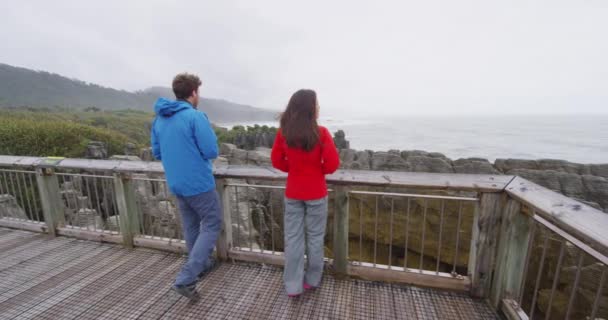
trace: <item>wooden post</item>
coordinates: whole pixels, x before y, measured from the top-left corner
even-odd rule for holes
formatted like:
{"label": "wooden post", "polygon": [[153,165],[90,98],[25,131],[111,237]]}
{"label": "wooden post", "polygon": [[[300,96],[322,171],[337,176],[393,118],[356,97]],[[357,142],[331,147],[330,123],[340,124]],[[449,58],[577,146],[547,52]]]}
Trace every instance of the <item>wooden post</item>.
{"label": "wooden post", "polygon": [[471,296],[479,298],[486,298],[489,293],[495,261],[495,256],[498,233],[500,229],[501,217],[501,205],[504,199],[501,193],[481,193],[480,202],[476,209],[472,234],[469,267],[469,276],[471,280]]}
{"label": "wooden post", "polygon": [[335,191],[334,231],[333,234],[333,252],[334,256],[333,265],[334,270],[338,276],[346,276],[348,272],[348,246],[349,242],[348,235],[349,230],[348,221],[348,211],[349,203],[348,190],[342,186],[336,186]]}
{"label": "wooden post", "polygon": [[120,173],[114,174],[114,190],[116,202],[119,214],[120,224],[120,230],[123,240],[123,244],[127,247],[132,248],[134,244],[134,237],[140,233],[140,224],[135,192],[132,180],[130,174]]}
{"label": "wooden post", "polygon": [[227,261],[229,257],[229,253],[232,246],[232,228],[231,215],[229,193],[228,188],[226,185],[226,179],[217,179],[216,182],[216,190],[219,196],[221,208],[223,215],[222,229],[218,238],[216,248],[217,246],[217,255],[220,260]]}
{"label": "wooden post", "polygon": [[44,218],[47,226],[49,235],[53,236],[53,237],[57,235],[57,228],[63,226],[65,222],[64,212],[60,192],[58,179],[52,168],[40,167],[36,169],[37,173],[36,177],[38,189],[40,195],[43,213]]}
{"label": "wooden post", "polygon": [[491,301],[495,308],[498,308],[503,299],[511,299],[516,300],[520,293],[522,277],[524,276],[525,261],[531,234],[531,230],[533,223],[533,218],[523,213],[520,203],[513,199],[509,199],[505,207],[498,248],[496,269],[492,285],[491,296]]}

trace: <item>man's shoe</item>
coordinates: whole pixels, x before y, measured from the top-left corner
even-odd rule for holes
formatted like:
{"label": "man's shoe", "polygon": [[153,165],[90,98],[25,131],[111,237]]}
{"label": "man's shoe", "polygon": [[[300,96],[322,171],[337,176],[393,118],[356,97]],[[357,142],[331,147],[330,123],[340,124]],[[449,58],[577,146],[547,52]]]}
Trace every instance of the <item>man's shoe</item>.
{"label": "man's shoe", "polygon": [[192,301],[197,299],[199,295],[196,289],[196,283],[192,283],[194,284],[184,285],[174,285],[173,284],[172,289],[179,294],[191,300]]}
{"label": "man's shoe", "polygon": [[213,257],[209,257],[205,268],[197,277],[197,281],[199,281],[203,278],[209,273],[219,266],[219,264],[217,260]]}

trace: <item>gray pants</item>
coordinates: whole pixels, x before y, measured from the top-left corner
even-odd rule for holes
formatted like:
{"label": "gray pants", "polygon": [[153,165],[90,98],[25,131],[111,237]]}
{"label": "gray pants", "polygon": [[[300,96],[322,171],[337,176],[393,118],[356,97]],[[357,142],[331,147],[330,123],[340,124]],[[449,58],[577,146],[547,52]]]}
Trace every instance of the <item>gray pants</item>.
{"label": "gray pants", "polygon": [[[285,257],[284,280],[286,290],[289,295],[302,293],[303,289],[303,281],[314,287],[319,286],[322,276],[324,261],[324,240],[327,218],[327,197],[315,200],[305,201],[285,198],[284,226],[285,230]],[[307,260],[306,273],[305,270],[304,260],[305,247],[306,249]]]}

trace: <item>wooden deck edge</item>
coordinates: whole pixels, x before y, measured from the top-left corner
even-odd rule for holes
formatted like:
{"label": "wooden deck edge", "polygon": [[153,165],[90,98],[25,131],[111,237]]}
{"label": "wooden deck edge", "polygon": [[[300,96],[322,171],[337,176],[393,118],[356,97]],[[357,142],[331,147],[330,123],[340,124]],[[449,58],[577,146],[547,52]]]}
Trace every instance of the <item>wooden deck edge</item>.
{"label": "wooden deck edge", "polygon": [[518,305],[514,300],[508,299],[503,299],[502,302],[501,306],[501,310],[506,318],[509,320],[528,320],[528,316],[525,313]]}
{"label": "wooden deck edge", "polygon": [[[378,281],[391,282],[445,290],[468,292],[470,289],[470,280],[467,276],[461,279],[425,274],[392,270],[388,270],[370,267],[350,265],[348,267],[348,275],[362,279],[372,281]],[[233,249],[229,253],[229,258],[243,261],[280,266],[284,266],[284,256],[280,253],[263,253],[259,250],[247,251]],[[328,260],[325,265],[330,265]]]}
{"label": "wooden deck edge", "polygon": [[349,275],[358,277],[365,280],[391,282],[444,290],[468,292],[470,289],[470,279],[467,277],[460,279],[456,278],[450,279],[450,278],[412,272],[408,272],[380,269],[360,266],[350,265],[348,271]]}
{"label": "wooden deck edge", "polygon": [[124,243],[122,237],[120,234],[112,234],[94,231],[74,229],[72,228],[61,227],[57,229],[57,234],[62,236],[71,237],[83,240],[102,242],[120,244]]}
{"label": "wooden deck edge", "polygon": [[46,224],[20,220],[12,219],[0,218],[0,227],[5,227],[9,228],[40,233],[48,233],[48,228]]}
{"label": "wooden deck edge", "polygon": [[285,265],[284,258],[282,254],[274,253],[276,254],[268,253],[264,253],[253,251],[247,252],[249,251],[235,250],[234,249],[229,251],[228,258],[232,259],[263,264],[267,264],[281,266]]}
{"label": "wooden deck edge", "polygon": [[163,240],[155,239],[151,239],[139,236],[133,239],[135,247],[140,247],[158,250],[182,254],[186,253],[186,247],[184,243],[178,242],[170,242]]}

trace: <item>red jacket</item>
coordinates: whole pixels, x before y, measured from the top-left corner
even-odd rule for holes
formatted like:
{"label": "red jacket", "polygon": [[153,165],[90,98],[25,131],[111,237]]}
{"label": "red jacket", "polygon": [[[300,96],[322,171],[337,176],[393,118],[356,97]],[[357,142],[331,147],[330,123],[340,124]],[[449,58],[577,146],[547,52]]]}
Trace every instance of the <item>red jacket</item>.
{"label": "red jacket", "polygon": [[331,135],[329,131],[324,127],[319,126],[320,135],[319,142],[312,150],[308,152],[301,149],[288,147],[280,129],[277,133],[271,153],[271,160],[274,167],[280,170],[288,173],[286,190],[285,194],[287,198],[299,200],[313,200],[322,198],[327,195],[327,188],[325,178],[325,174],[330,174],[336,171],[340,164],[339,156]]}

